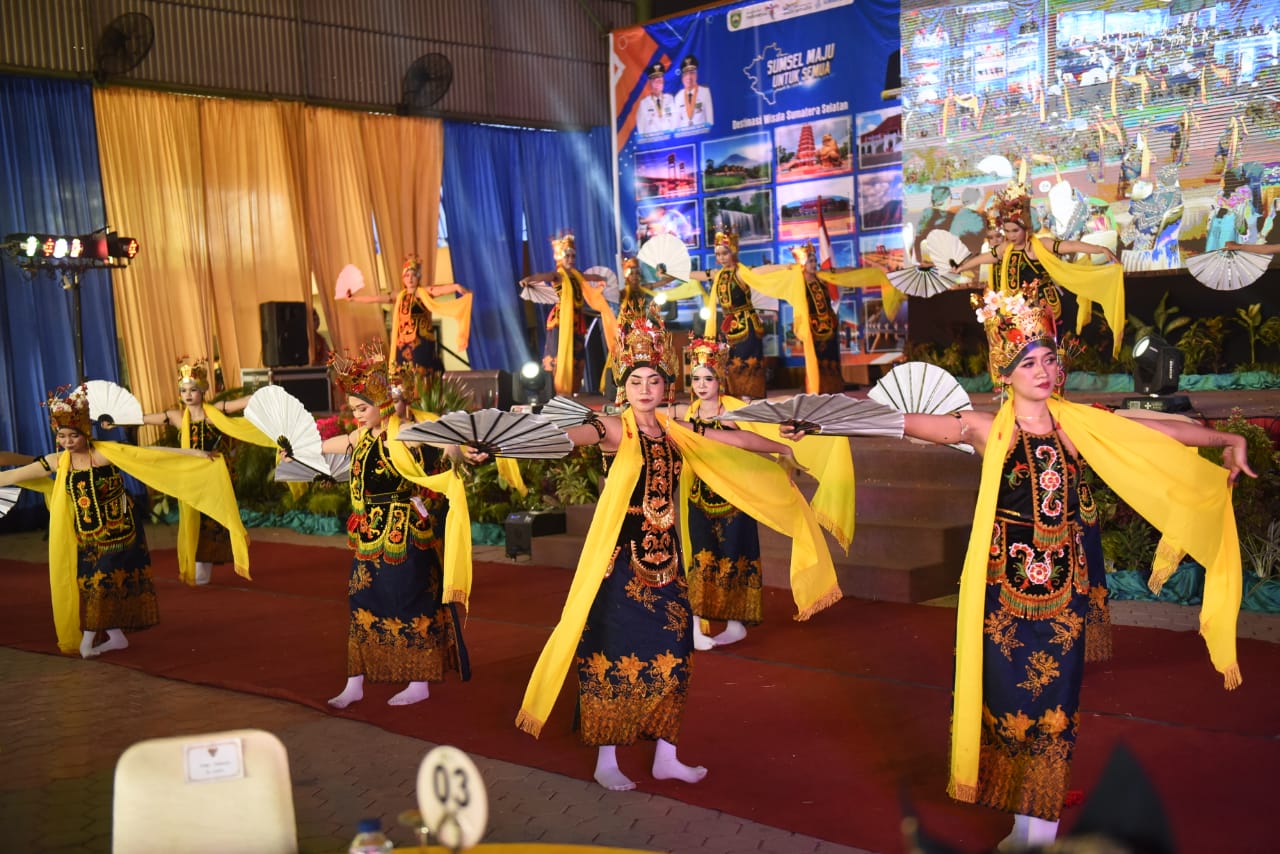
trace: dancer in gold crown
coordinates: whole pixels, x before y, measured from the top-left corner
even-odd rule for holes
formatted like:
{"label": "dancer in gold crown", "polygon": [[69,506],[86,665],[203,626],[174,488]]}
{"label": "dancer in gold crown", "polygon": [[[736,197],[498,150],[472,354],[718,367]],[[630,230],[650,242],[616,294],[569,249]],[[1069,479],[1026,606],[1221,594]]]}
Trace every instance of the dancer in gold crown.
{"label": "dancer in gold crown", "polygon": [[[46,402],[60,451],[40,457],[25,466],[0,473],[0,486],[15,484],[44,493],[49,507],[49,572],[55,624],[60,651],[88,658],[130,646],[124,631],[138,631],[158,623],[158,607],[144,531],[124,484],[122,471],[163,492],[189,503],[228,529],[237,571],[248,578],[248,541],[224,464],[197,449],[153,449],[93,440],[87,393],[83,386],[63,396],[61,389]],[[95,646],[98,632],[106,631],[107,640]]]}
{"label": "dancer in gold crown", "polygon": [[568,431],[575,444],[599,444],[610,462],[605,486],[586,539],[561,619],[537,661],[516,724],[536,737],[543,728],[571,663],[577,666],[582,743],[597,748],[595,779],[608,790],[627,790],[636,785],[620,770],[615,749],[643,738],[658,741],[651,770],[656,778],[698,782],[707,769],[682,763],[676,752],[691,671],[692,625],[676,526],[677,488],[686,466],[741,509],[793,537],[792,584],[801,620],[839,600],[840,593],[824,538],[812,512],[776,462],[748,451],[789,455],[790,448],[744,431],[712,431],[704,437],[659,412],[673,377],[674,353],[660,318],[651,308],[648,318],[637,318],[624,329],[615,371],[627,405],[620,416],[601,416]]}
{"label": "dancer in gold crown", "polygon": [[350,616],[347,646],[347,681],[342,692],[327,702],[339,709],[363,699],[365,681],[410,683],[388,701],[393,706],[413,704],[429,698],[429,681],[442,681],[447,671],[458,671],[465,681],[470,675],[458,606],[467,607],[471,581],[471,538],[467,500],[462,481],[444,459],[446,455],[481,463],[488,456],[454,447],[447,450],[396,440],[401,427],[385,360],[380,351],[370,350],[357,360],[334,356],[332,363],[358,427],[352,433],[324,440],[324,453],[346,453],[352,457],[350,487],[352,513],[348,521],[348,540],[354,552],[348,590]]}
{"label": "dancer in gold crown", "polygon": [[[228,418],[229,414],[243,411],[249,400],[247,396],[210,404],[205,401],[210,385],[208,361],[201,359],[189,360],[185,357],[178,360],[178,390],[183,407],[143,415],[143,424],[168,425],[179,429],[180,446],[210,453],[217,452],[223,459],[234,487],[234,459],[228,438],[266,447],[275,447],[275,442],[243,418]],[[178,553],[180,578],[187,584],[206,585],[211,581],[213,565],[232,562],[231,537],[227,529],[209,517],[198,513],[189,504],[179,503]]]}

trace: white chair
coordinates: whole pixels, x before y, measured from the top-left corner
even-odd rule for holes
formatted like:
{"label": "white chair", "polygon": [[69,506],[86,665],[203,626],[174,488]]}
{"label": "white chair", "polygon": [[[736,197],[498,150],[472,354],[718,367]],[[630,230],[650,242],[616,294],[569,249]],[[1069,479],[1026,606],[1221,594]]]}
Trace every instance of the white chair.
{"label": "white chair", "polygon": [[[190,854],[224,854],[230,850],[247,854],[297,854],[297,835],[287,754],[283,744],[272,733],[249,729],[146,740],[130,746],[117,761],[114,784],[112,854],[144,854],[181,851]],[[234,755],[237,740],[242,761],[221,761]]]}

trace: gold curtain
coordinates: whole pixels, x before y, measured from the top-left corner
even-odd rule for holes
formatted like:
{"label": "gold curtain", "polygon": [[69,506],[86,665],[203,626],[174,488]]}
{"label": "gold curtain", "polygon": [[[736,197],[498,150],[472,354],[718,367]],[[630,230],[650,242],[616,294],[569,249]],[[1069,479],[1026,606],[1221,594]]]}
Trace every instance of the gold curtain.
{"label": "gold curtain", "polygon": [[379,115],[363,115],[361,123],[374,215],[377,224],[383,270],[393,290],[399,287],[402,259],[412,251],[423,258],[422,282],[428,286],[436,281],[434,275],[443,156],[443,122],[438,119],[405,118]]}
{"label": "gold curtain", "polygon": [[202,173],[199,104],[198,99],[122,87],[96,88],[93,93],[106,209],[111,227],[138,238],[141,250],[129,268],[113,275],[118,332],[131,388],[147,412],[177,405],[175,358],[183,356],[213,356],[213,316],[211,275],[208,263],[205,191]]}
{"label": "gold curtain", "polygon": [[[334,352],[354,351],[374,340],[386,345],[388,331],[380,305],[344,302],[335,307],[334,288],[340,270],[351,263],[363,272],[367,289],[376,288],[372,204],[367,165],[362,142],[360,114],[325,108],[303,108],[303,142],[305,165],[305,210],[311,265],[329,324]],[[402,160],[410,160],[413,154],[399,153]]]}
{"label": "gold curtain", "polygon": [[310,279],[305,247],[301,199],[292,169],[290,146],[282,124],[280,105],[262,102],[201,99],[201,125],[209,257],[221,367],[227,388],[239,385],[240,367],[262,367],[259,303],[276,301],[303,302],[310,306]]}

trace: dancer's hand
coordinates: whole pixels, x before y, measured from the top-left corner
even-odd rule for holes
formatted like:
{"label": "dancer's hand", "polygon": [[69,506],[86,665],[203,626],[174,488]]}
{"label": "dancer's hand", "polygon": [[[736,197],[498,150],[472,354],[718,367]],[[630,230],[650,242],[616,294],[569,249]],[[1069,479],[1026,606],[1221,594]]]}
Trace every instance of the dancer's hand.
{"label": "dancer's hand", "polygon": [[1223,450],[1223,466],[1229,471],[1228,482],[1234,484],[1242,472],[1251,478],[1257,478],[1256,474],[1249,465],[1247,457],[1247,445],[1244,437],[1238,434],[1228,434],[1231,441]]}

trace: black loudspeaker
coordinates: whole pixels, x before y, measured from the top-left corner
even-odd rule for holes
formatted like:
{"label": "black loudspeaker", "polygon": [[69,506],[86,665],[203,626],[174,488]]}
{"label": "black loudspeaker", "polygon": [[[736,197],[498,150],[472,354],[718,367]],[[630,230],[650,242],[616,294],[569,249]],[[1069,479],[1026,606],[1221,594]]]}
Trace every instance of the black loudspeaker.
{"label": "black loudspeaker", "polygon": [[513,382],[510,372],[499,370],[484,370],[480,371],[450,371],[443,374],[444,378],[460,384],[470,393],[479,408],[496,408],[509,411],[513,402]]}
{"label": "black loudspeaker", "polygon": [[263,364],[268,367],[309,365],[310,357],[308,335],[308,317],[305,302],[266,302],[260,304],[261,339]]}
{"label": "black loudspeaker", "polygon": [[531,542],[533,537],[565,533],[567,529],[567,518],[564,510],[552,510],[550,511],[520,511],[509,514],[504,523],[504,530],[507,556],[513,558],[522,554],[531,555],[532,547]]}
{"label": "black loudspeaker", "polygon": [[322,367],[271,368],[269,375],[271,383],[279,386],[299,400],[308,411],[313,413],[334,411],[331,395],[332,387],[327,369]]}

